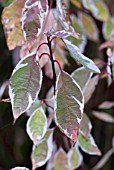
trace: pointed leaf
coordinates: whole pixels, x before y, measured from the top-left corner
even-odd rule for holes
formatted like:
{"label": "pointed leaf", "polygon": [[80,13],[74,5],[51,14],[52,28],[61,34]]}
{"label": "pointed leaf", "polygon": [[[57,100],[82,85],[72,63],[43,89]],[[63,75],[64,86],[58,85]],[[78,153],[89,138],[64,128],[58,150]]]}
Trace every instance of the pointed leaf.
{"label": "pointed leaf", "polygon": [[53,139],[53,129],[50,129],[50,131],[49,129],[44,137],[44,139],[39,142],[37,146],[34,145],[33,147],[31,159],[32,159],[33,170],[37,168],[38,167],[42,166],[50,159],[53,149],[53,144],[52,139],[53,141],[52,137]]}
{"label": "pointed leaf", "polygon": [[103,109],[109,109],[113,107],[114,106],[114,102],[108,101],[106,101],[102,103],[98,106],[98,108]]}
{"label": "pointed leaf", "polygon": [[35,60],[35,54],[33,53],[31,53],[19,62],[15,68],[12,74],[10,81],[9,94],[11,99],[12,107],[14,118],[15,119],[16,119],[23,113],[29,109],[32,104],[36,99],[40,90],[42,81],[42,73],[41,68],[37,64]]}
{"label": "pointed leaf", "polygon": [[64,39],[64,41],[71,55],[71,57],[73,57],[76,61],[80,62],[83,66],[89,69],[93,72],[98,73],[100,73],[100,71],[98,67],[96,66],[92,60],[86,57],[80,52],[78,47],[74,45],[69,41]]}
{"label": "pointed leaf", "polygon": [[105,122],[112,123],[114,123],[114,119],[113,116],[110,115],[110,114],[103,112],[93,111],[92,114],[99,119]]}
{"label": "pointed leaf", "polygon": [[86,139],[80,132],[79,134],[78,141],[79,145],[83,151],[91,155],[99,155],[100,157],[101,153],[96,144],[95,143],[95,142],[91,134],[90,134],[88,139]]}
{"label": "pointed leaf", "polygon": [[28,134],[31,139],[32,141],[33,139],[34,144],[36,144],[38,140],[42,139],[44,136],[46,132],[47,128],[47,120],[46,116],[42,107],[39,108],[33,112],[33,113],[30,117],[27,122],[27,129],[26,129]]}
{"label": "pointed leaf", "polygon": [[69,170],[68,164],[68,160],[67,156],[65,152],[61,147],[56,154],[55,156],[54,165],[54,170]]}
{"label": "pointed leaf", "polygon": [[81,87],[82,91],[84,91],[84,88],[85,90],[89,82],[92,75],[92,73],[90,72],[91,71],[83,67],[79,67],[81,68],[76,69],[71,75],[76,82],[77,82],[80,87]]}
{"label": "pointed leaf", "polygon": [[56,111],[55,119],[56,123],[62,132],[74,142],[78,141],[77,140],[78,133],[79,127],[80,122],[81,122],[83,111],[84,106],[83,95],[81,90],[79,86],[67,72],[62,71],[60,75],[58,76],[57,85],[57,89],[56,96],[57,96],[55,104],[55,113]]}
{"label": "pointed leaf", "polygon": [[25,38],[28,41],[34,41],[38,36],[41,32],[42,30],[45,18],[48,12],[48,4],[47,0],[43,0],[43,1],[40,0],[36,1],[34,0],[30,1],[32,0],[27,0],[25,4],[25,9],[23,11],[22,22],[22,26]]}
{"label": "pointed leaf", "polygon": [[80,126],[80,133],[86,138],[88,138],[92,128],[92,125],[89,119],[86,114],[83,114],[83,116]]}
{"label": "pointed leaf", "polygon": [[69,170],[73,170],[79,168],[83,160],[82,154],[81,154],[77,145],[76,143],[76,146],[71,148],[68,153],[67,155],[68,159],[69,166]]}
{"label": "pointed leaf", "polygon": [[17,46],[21,46],[24,42],[24,38],[22,30],[21,25],[20,19],[22,14],[22,10],[24,6],[26,0],[15,0],[15,1],[11,3],[8,7],[4,8],[2,15],[2,24],[3,22],[5,32],[7,36],[7,44],[9,49],[11,50],[13,49]]}
{"label": "pointed leaf", "polygon": [[89,83],[84,91],[84,98],[85,104],[88,102],[92,95],[97,85],[99,80],[99,76],[96,76],[92,78],[91,79]]}
{"label": "pointed leaf", "polygon": [[80,13],[79,16],[79,17],[83,31],[87,36],[89,39],[94,41],[98,41],[99,37],[98,36],[98,30],[96,25],[92,17],[91,16],[84,13]]}

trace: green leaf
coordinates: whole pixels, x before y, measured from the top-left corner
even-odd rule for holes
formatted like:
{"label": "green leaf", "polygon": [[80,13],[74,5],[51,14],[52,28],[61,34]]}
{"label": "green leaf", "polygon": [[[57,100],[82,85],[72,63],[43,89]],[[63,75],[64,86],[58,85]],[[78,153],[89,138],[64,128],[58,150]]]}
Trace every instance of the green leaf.
{"label": "green leaf", "polygon": [[46,110],[46,105],[44,104],[45,103],[40,100],[35,100],[35,101],[27,111],[27,115],[30,116],[34,113],[33,112],[42,106],[44,111]]}
{"label": "green leaf", "polygon": [[64,39],[64,41],[70,53],[72,58],[73,58],[77,61],[79,62],[85,67],[89,69],[93,72],[98,73],[100,73],[100,71],[98,67],[96,66],[92,60],[84,56],[80,51],[78,47],[74,45],[69,41]]}
{"label": "green leaf", "polygon": [[105,39],[110,39],[114,33],[114,18],[109,18],[108,21],[103,23],[103,34]]}
{"label": "green leaf", "polygon": [[84,13],[80,13],[79,16],[79,20],[80,20],[83,31],[87,36],[90,40],[97,41],[98,41],[99,37],[98,36],[98,30],[96,25],[92,17],[91,16]]}
{"label": "green leaf", "polygon": [[85,105],[87,103],[92,96],[93,92],[95,91],[96,87],[98,84],[99,80],[99,76],[96,76],[92,78],[91,79],[86,88],[84,91],[84,97]]}
{"label": "green leaf", "polygon": [[82,0],[82,2],[85,8],[86,8],[91,11],[94,17],[99,20],[103,21],[107,21],[109,17],[109,12],[107,7],[105,3],[101,0],[100,1],[96,0]]}
{"label": "green leaf", "polygon": [[54,165],[54,170],[69,170],[68,164],[68,160],[67,155],[63,149],[61,147],[56,154],[55,156]]}
{"label": "green leaf", "polygon": [[88,139],[86,139],[80,132],[79,134],[78,141],[79,145],[83,151],[91,155],[99,155],[100,157],[101,153],[96,144],[95,143],[95,142],[91,134],[90,133]]}
{"label": "green leaf", "polygon": [[69,166],[69,170],[73,170],[79,168],[83,160],[82,154],[80,152],[77,143],[74,148],[73,146],[69,151],[67,155],[68,159]]}
{"label": "green leaf", "polygon": [[85,113],[84,112],[83,116],[80,126],[80,133],[86,138],[88,138],[92,128],[92,125],[89,119]]}
{"label": "green leaf", "polygon": [[30,117],[27,122],[27,129],[26,129],[28,134],[31,139],[32,141],[33,139],[34,144],[37,144],[38,140],[42,139],[44,136],[46,132],[47,128],[47,120],[46,116],[42,107],[39,108],[33,112],[33,113]]}
{"label": "green leaf", "polygon": [[37,167],[41,167],[42,166],[50,159],[53,149],[53,129],[49,129],[51,130],[48,130],[46,134],[42,140],[40,141],[39,142],[37,146],[34,145],[33,148],[31,158],[32,160],[33,170],[37,168]]}
{"label": "green leaf", "polygon": [[109,17],[109,13],[108,9],[106,5],[103,1],[96,1],[96,3],[95,1],[91,11],[94,16],[95,17],[100,20],[103,21],[107,21]]}
{"label": "green leaf", "polygon": [[83,95],[81,90],[79,86],[71,76],[67,73],[63,71],[62,71],[58,77],[57,84],[56,95],[55,108],[54,107],[56,113],[55,116],[55,120],[57,125],[64,134],[68,137],[74,142],[78,141],[77,140],[79,125],[81,121],[83,112],[84,104]]}
{"label": "green leaf", "polygon": [[41,69],[37,63],[36,63],[35,59],[35,55],[36,54],[32,53],[28,55],[18,63],[13,72],[10,80],[9,95],[10,95],[12,107],[14,119],[16,120],[20,115],[29,109],[32,104],[36,99],[40,90],[42,81],[42,73]]}
{"label": "green leaf", "polygon": [[72,72],[71,77],[72,75],[73,79],[77,82],[80,87],[81,87],[82,91],[84,91],[84,88],[85,90],[89,82],[92,75],[92,73],[90,72],[91,71],[83,67],[81,67]]}

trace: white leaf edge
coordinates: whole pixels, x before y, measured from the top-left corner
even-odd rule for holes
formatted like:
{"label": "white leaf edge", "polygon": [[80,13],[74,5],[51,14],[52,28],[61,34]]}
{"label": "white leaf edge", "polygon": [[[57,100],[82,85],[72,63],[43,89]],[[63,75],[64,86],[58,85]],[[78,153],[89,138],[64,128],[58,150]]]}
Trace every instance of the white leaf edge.
{"label": "white leaf edge", "polygon": [[[36,165],[38,167],[40,167],[44,165],[50,158],[52,154],[53,150],[53,132],[52,132],[47,140],[44,138],[43,140],[39,141],[38,145],[37,146],[44,141],[47,141],[48,150],[46,159],[43,161],[37,162],[39,163],[34,164],[36,163],[35,162],[34,158],[30,158],[32,159],[33,167],[34,165],[35,164],[35,166],[35,167],[32,168],[35,169],[36,169]],[[34,144],[33,147],[33,151],[34,151],[36,147]]]}
{"label": "white leaf edge", "polygon": [[[35,142],[35,144],[38,140],[41,140],[44,136],[46,134],[47,128],[47,119],[44,111],[42,107],[41,107],[37,109],[33,112],[33,113],[29,118],[26,125],[26,130],[31,140]],[[35,140],[34,141],[33,134],[33,133],[30,129],[29,125],[31,121],[33,116],[35,115],[37,111],[41,111],[45,119],[45,122],[43,132],[41,136],[39,135],[37,135],[37,139]],[[36,141],[36,140],[37,140],[37,141]]]}
{"label": "white leaf edge", "polygon": [[[64,41],[67,47],[67,45],[73,46],[71,47],[74,48],[77,52],[82,58],[84,60],[88,61],[89,62],[86,67],[85,65],[84,67],[96,73],[100,73],[100,70],[99,69],[92,60],[82,54],[77,46],[76,46],[69,41],[65,39],[64,40]],[[76,56],[76,58],[72,56],[74,55],[71,55],[72,57],[73,58],[79,62],[80,62],[78,58]],[[70,50],[68,49],[70,53],[71,54]]]}
{"label": "white leaf edge", "polygon": [[[42,71],[40,73],[40,84],[39,82],[40,86],[40,87],[36,94],[36,96],[34,100],[32,98],[30,94],[28,92],[28,100],[29,102],[27,108],[22,112],[20,113],[23,113],[27,111],[35,101],[36,100],[40,90],[41,89],[42,79],[43,78]],[[33,52],[29,54],[21,60],[20,60],[14,69],[12,75],[10,76],[13,76],[15,72],[19,70],[19,69],[27,66],[28,64],[29,63],[21,64],[21,63],[28,58],[36,54],[35,50],[34,52]],[[12,90],[11,85],[9,85],[9,94],[11,101],[12,107],[12,111],[14,107],[14,99],[15,95]],[[19,116],[14,116],[15,121],[18,117]]]}
{"label": "white leaf edge", "polygon": [[[68,134],[67,129],[63,129],[59,124],[57,120],[56,114],[57,106],[57,99],[56,101],[58,92],[57,87],[59,81],[60,75],[61,74],[63,73],[59,73],[58,78],[57,76],[56,87],[56,93],[54,97],[55,97],[54,104],[54,113],[55,111],[54,119],[56,123],[56,125],[62,129],[63,133],[67,136],[72,140],[72,135],[69,135],[69,132]],[[62,72],[63,72],[69,76],[72,80],[72,84],[73,83],[79,88],[80,92],[82,95],[82,103],[73,96],[71,97],[79,104],[80,108],[81,114],[83,114],[84,106],[84,98],[83,93],[80,87],[77,83],[71,76],[72,75],[70,75],[66,72],[62,70]],[[77,118],[77,122],[80,124],[82,119]]]}

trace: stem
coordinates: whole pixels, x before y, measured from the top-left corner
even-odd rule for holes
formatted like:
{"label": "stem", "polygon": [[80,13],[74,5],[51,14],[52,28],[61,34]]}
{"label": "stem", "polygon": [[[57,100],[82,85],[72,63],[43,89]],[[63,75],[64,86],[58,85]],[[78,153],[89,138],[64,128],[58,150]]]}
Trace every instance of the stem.
{"label": "stem", "polygon": [[58,65],[61,72],[62,72],[62,69],[60,63],[56,60],[54,60],[55,64],[56,62],[57,64]]}
{"label": "stem", "polygon": [[40,60],[42,57],[42,56],[47,55],[50,59],[51,60],[50,54],[46,53],[42,53],[39,57]]}
{"label": "stem", "polygon": [[53,37],[52,38],[50,41],[51,42],[58,37],[55,36]]}
{"label": "stem", "polygon": [[54,91],[54,95],[55,95],[56,81],[56,75],[55,68],[54,61],[52,53],[51,45],[50,38],[51,37],[47,36],[48,45],[50,53],[50,58],[52,65],[53,75],[53,79]]}
{"label": "stem", "polygon": [[36,53],[37,53],[42,45],[48,45],[48,43],[44,42],[45,43],[41,43],[38,47],[36,51]]}

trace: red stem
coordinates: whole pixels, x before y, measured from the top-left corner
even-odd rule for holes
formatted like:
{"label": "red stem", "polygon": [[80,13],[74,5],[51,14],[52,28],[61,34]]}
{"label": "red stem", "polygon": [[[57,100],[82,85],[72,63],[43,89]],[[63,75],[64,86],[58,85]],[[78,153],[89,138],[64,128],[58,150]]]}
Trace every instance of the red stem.
{"label": "red stem", "polygon": [[51,57],[50,54],[46,53],[42,53],[39,57],[40,60],[42,57],[42,56],[47,55],[50,59],[51,61]]}
{"label": "red stem", "polygon": [[55,64],[56,62],[57,64],[58,65],[61,72],[62,72],[62,69],[60,63],[56,60],[54,60]]}

